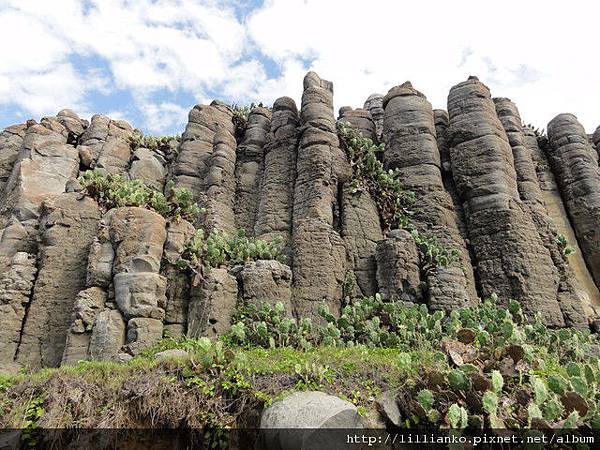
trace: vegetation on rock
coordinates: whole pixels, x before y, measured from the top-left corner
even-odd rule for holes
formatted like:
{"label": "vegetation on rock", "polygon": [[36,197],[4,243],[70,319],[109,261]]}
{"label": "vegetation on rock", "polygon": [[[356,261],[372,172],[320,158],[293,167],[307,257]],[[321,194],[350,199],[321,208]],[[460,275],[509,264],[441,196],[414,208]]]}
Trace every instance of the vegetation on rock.
{"label": "vegetation on rock", "polygon": [[153,190],[148,187],[140,180],[128,180],[119,175],[107,174],[100,171],[86,171],[80,176],[79,181],[82,185],[85,193],[96,200],[103,207],[107,209],[129,206],[143,207],[154,211],[166,218],[176,220],[182,219],[194,220],[204,211],[194,202],[192,193],[184,188],[176,188],[172,180],[167,185],[168,197],[158,191]]}
{"label": "vegetation on rock", "polygon": [[282,244],[283,240],[279,237],[269,241],[248,237],[244,230],[239,230],[232,236],[218,230],[211,231],[207,236],[203,229],[198,229],[191,238],[187,241],[178,263],[180,268],[190,270],[201,277],[204,268],[208,269],[222,267],[229,267],[257,260],[277,260],[281,262],[285,262]]}
{"label": "vegetation on rock", "polygon": [[[275,399],[297,390],[316,389],[339,396],[354,403],[365,413],[376,409],[376,399],[383,390],[389,391],[396,397],[401,413],[401,428],[411,428],[424,425],[474,430],[493,428],[551,428],[600,427],[600,356],[597,336],[568,328],[556,330],[547,328],[538,317],[529,319],[523,316],[518,303],[510,302],[508,308],[497,306],[494,297],[475,307],[446,314],[373,297],[362,300],[344,310],[338,319],[321,309],[324,325],[285,317],[282,306],[250,306],[239,313],[230,332],[220,340],[169,338],[126,364],[88,362],[0,380],[3,398],[0,408],[0,426],[21,427],[35,407],[37,425],[45,427],[84,426],[91,427],[118,427],[139,425],[152,418],[153,426],[226,427],[247,425],[248,412],[269,406]],[[152,356],[161,350],[184,349],[188,356],[171,359],[157,359]],[[46,395],[32,407],[31,399],[39,398],[40,391]],[[69,394],[75,385],[80,395],[76,398]]]}
{"label": "vegetation on rock", "polygon": [[411,221],[412,212],[411,207],[415,199],[415,194],[410,191],[404,190],[398,169],[386,171],[382,162],[377,157],[377,153],[384,151],[384,144],[375,145],[371,139],[363,137],[360,132],[348,123],[338,122],[337,126],[341,144],[349,160],[352,171],[352,186],[353,192],[363,189],[370,193],[372,198],[376,200],[385,233],[393,228],[401,228],[410,232],[418,247],[423,259],[422,272],[426,273],[438,266],[447,266],[457,260],[459,254],[456,249],[447,248],[439,244],[436,237],[425,231],[417,229]]}
{"label": "vegetation on rock", "polygon": [[129,143],[133,152],[139,148],[146,148],[155,151],[159,151],[168,156],[176,156],[178,146],[181,140],[181,136],[177,135],[154,136],[148,135],[144,135],[138,130],[134,130],[134,131],[129,138]]}

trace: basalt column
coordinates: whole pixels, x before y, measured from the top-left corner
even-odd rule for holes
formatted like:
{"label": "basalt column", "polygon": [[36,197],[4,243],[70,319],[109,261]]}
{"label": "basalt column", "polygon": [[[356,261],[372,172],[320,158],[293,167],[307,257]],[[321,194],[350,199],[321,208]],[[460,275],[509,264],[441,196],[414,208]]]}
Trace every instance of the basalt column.
{"label": "basalt column", "polygon": [[448,100],[450,123],[448,134],[454,178],[459,192],[464,201],[469,235],[475,259],[476,268],[483,295],[488,296],[495,292],[505,302],[511,298],[520,301],[525,312],[529,314],[540,312],[546,323],[552,326],[564,326],[564,321],[558,298],[558,281],[550,253],[544,246],[533,221],[520,199],[511,148],[506,134],[498,117],[488,88],[475,77],[471,77],[465,82],[460,83],[451,89]]}
{"label": "basalt column", "polygon": [[[600,293],[586,264],[570,221],[558,186],[546,155],[540,146],[536,132],[528,127],[523,128],[525,146],[530,153],[534,163],[537,177],[544,200],[545,207],[558,232],[566,237],[569,246],[576,251],[568,256],[569,264],[577,280],[579,288],[578,295],[583,301],[585,309],[588,305],[592,308],[600,306]],[[541,146],[547,146],[547,140],[541,140]]]}
{"label": "basalt column", "polygon": [[264,148],[264,166],[260,190],[257,219],[255,227],[255,235],[261,239],[270,240],[278,236],[282,237],[286,255],[291,255],[290,243],[292,228],[292,220],[295,178],[296,178],[296,156],[298,145],[299,126],[300,120],[295,102],[290,97],[283,97],[276,100],[273,106],[273,113],[268,141]]}
{"label": "basalt column", "polygon": [[596,151],[600,156],[600,126],[598,126],[592,136],[592,142],[594,143],[596,150]]}
{"label": "basalt column", "polygon": [[319,303],[324,302],[336,313],[341,303],[343,278],[344,280],[346,252],[343,241],[334,227],[338,208],[336,201],[339,183],[343,183],[349,176],[349,169],[344,155],[339,146],[333,110],[333,86],[331,82],[321,79],[315,72],[309,72],[304,79],[304,92],[302,98],[301,116],[303,124],[297,157],[297,174],[294,197],[292,246],[293,252],[293,305],[297,316],[315,316]]}
{"label": "basalt column", "polygon": [[462,237],[467,245],[469,244],[467,228],[462,201],[459,197],[453,177],[450,156],[450,151],[447,140],[447,130],[449,123],[448,113],[444,110],[437,109],[433,111],[435,123],[437,143],[440,155],[442,178],[443,183],[446,190],[452,198],[457,219],[457,224]]}
{"label": "basalt column", "polygon": [[259,199],[259,184],[263,169],[263,153],[270,129],[271,113],[267,108],[258,107],[253,109],[249,115],[247,128],[242,142],[238,147],[237,152],[236,171],[235,169],[237,183],[235,209],[236,228],[246,230],[247,234],[253,235],[256,221]]}
{"label": "basalt column", "polygon": [[530,150],[525,145],[525,138],[520,115],[516,105],[507,98],[494,98],[497,114],[505,130],[512,149],[517,180],[517,186],[521,200],[529,211],[544,245],[550,253],[555,267],[548,267],[548,272],[556,272],[559,281],[558,290],[558,298],[566,324],[570,326],[587,327],[587,320],[583,308],[582,299],[578,296],[579,287],[574,275],[558,243],[558,233],[554,224],[548,215],[541,189],[538,183],[535,167]]}
{"label": "basalt column", "polygon": [[103,115],[94,115],[89,126],[81,136],[79,142],[78,149],[82,164],[85,168],[94,169],[101,169],[106,172],[112,174],[123,174],[128,171],[131,155],[131,149],[129,139],[134,129],[126,122],[121,120],[115,120]]}
{"label": "basalt column", "polygon": [[0,135],[0,197],[13,168],[19,152],[27,126],[24,124],[7,127]]}
{"label": "basalt column", "polygon": [[375,125],[377,139],[380,143],[383,139],[383,122],[384,118],[383,99],[383,95],[379,94],[371,94],[367,99],[364,104],[364,109],[370,112],[370,113]]}
{"label": "basalt column", "polygon": [[384,155],[384,164],[387,169],[399,169],[404,187],[416,194],[415,213],[413,221],[419,231],[432,233],[441,245],[459,250],[459,261],[446,267],[437,267],[427,278],[428,291],[426,295],[430,308],[449,311],[474,304],[477,300],[470,258],[464,241],[458,229],[457,218],[450,195],[445,191],[442,179],[440,157],[437,145],[433,111],[430,104],[422,93],[414,89],[410,83],[406,83],[391,89],[384,99],[385,116],[384,121],[384,140],[386,144]]}
{"label": "basalt column", "polygon": [[560,114],[548,124],[548,138],[550,144],[548,148],[550,162],[557,180],[579,244],[588,267],[594,278],[596,285],[600,287],[600,170],[598,166],[598,156],[589,142],[583,128],[574,115],[570,114]]}
{"label": "basalt column", "polygon": [[223,103],[214,101],[209,105],[195,105],[189,114],[186,128],[182,136],[178,156],[171,168],[171,175],[177,186],[186,188],[194,194],[194,200],[198,202],[199,206],[208,207],[207,194],[207,175],[211,166],[211,157],[213,153],[216,133],[223,129],[233,136],[234,128],[231,109]]}
{"label": "basalt column", "polygon": [[[376,250],[377,244],[383,237],[377,205],[367,190],[357,190],[353,189],[350,182],[346,182],[342,187],[341,198],[341,234],[347,250],[349,265],[349,270],[353,270],[359,292],[353,293],[367,296],[374,295],[378,290],[376,278]],[[363,109],[354,109],[345,107],[340,110],[340,121],[349,123],[355,128],[360,131],[363,136],[377,142],[375,125],[369,112]]]}

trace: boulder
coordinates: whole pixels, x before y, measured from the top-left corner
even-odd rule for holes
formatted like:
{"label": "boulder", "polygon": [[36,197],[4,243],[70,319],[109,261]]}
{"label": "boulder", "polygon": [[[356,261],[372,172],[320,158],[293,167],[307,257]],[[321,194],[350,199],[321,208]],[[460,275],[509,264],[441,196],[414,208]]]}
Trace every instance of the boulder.
{"label": "boulder", "polygon": [[120,311],[113,309],[106,309],[98,314],[91,335],[89,347],[89,353],[90,359],[107,361],[115,359],[120,352],[122,347],[125,343],[125,334],[126,326]]}
{"label": "boulder", "polygon": [[345,436],[347,429],[361,429],[362,425],[356,407],[349,402],[328,394],[316,391],[306,391],[292,394],[275,403],[263,412],[260,423],[261,433],[261,448],[266,448],[274,450],[311,449],[327,448],[331,449],[340,448],[347,448],[346,440],[341,438],[343,434],[336,434],[335,429],[343,429]]}
{"label": "boulder", "polygon": [[157,344],[163,338],[163,324],[161,320],[149,318],[135,318],[130,320],[127,325],[127,343],[126,347],[128,352],[134,356],[138,355],[141,352]]}
{"label": "boulder", "polygon": [[114,284],[115,300],[120,310],[127,320],[134,317],[140,317],[158,319],[163,319],[165,315],[164,307],[166,302],[166,278],[156,273],[147,272],[133,273],[122,272],[115,275],[113,280]]}

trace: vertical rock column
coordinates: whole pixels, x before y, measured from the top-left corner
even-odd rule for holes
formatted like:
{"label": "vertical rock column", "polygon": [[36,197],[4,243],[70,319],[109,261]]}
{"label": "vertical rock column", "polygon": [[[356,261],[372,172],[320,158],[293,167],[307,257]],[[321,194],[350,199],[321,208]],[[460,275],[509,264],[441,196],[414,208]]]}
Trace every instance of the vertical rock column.
{"label": "vertical rock column", "polygon": [[294,197],[294,187],[296,175],[296,156],[298,145],[299,124],[300,120],[295,102],[290,97],[281,97],[274,102],[271,126],[268,142],[264,149],[264,167],[260,189],[257,219],[255,227],[255,234],[258,238],[269,240],[281,235],[286,255],[291,256],[290,244],[292,228],[292,216]]}
{"label": "vertical rock column", "polygon": [[192,192],[195,201],[202,207],[208,207],[207,190],[208,173],[211,166],[211,159],[215,146],[215,135],[220,130],[224,130],[233,136],[234,128],[231,109],[222,103],[214,101],[209,105],[197,105],[190,111],[186,128],[182,136],[177,158],[171,168],[171,176],[177,187],[186,188]]}
{"label": "vertical rock column", "polygon": [[446,190],[452,199],[457,220],[457,225],[462,236],[468,248],[469,241],[468,234],[462,201],[457,191],[455,182],[453,178],[450,155],[450,151],[447,140],[447,129],[449,125],[449,119],[448,114],[445,110],[435,109],[434,115],[437,143],[440,155],[442,178],[443,183]]}
{"label": "vertical rock column", "polygon": [[423,94],[413,88],[409,82],[391,89],[384,99],[385,116],[384,121],[384,139],[387,146],[383,156],[386,169],[400,169],[403,185],[416,194],[415,213],[412,220],[419,231],[432,233],[441,245],[458,250],[460,255],[458,261],[446,267],[438,267],[426,278],[428,289],[426,293],[428,305],[433,309],[441,309],[449,311],[474,304],[477,300],[470,258],[464,241],[458,229],[457,218],[450,195],[445,191],[442,179],[440,156],[437,144],[433,111],[430,104]]}
{"label": "vertical rock column", "polygon": [[1,196],[5,185],[11,173],[19,152],[27,127],[25,124],[9,126],[0,133],[0,198]]}
{"label": "vertical rock column", "polygon": [[592,141],[595,146],[596,150],[600,157],[600,126],[598,126],[592,136]]}
{"label": "vertical rock column", "polygon": [[39,270],[28,314],[24,323],[20,345],[17,351],[17,360],[20,364],[31,368],[56,367],[61,363],[67,332],[71,322],[71,315],[77,295],[86,286],[86,265],[81,263],[87,261],[90,244],[96,235],[101,213],[95,201],[87,197],[81,198],[78,193],[66,193],[44,202],[41,209],[40,228],[41,239],[38,257]]}
{"label": "vertical rock column", "polygon": [[555,274],[547,270],[554,267],[550,254],[543,244],[534,223],[519,197],[511,147],[498,117],[488,88],[475,77],[471,77],[466,81],[458,84],[451,89],[448,100],[448,111],[450,119],[448,135],[454,179],[465,206],[469,235],[483,296],[496,292],[504,303],[511,299],[520,301],[525,312],[529,314],[540,312],[546,323],[552,326],[563,326],[564,322],[558,299],[558,280]]}
{"label": "vertical rock column", "polygon": [[525,137],[519,112],[515,104],[507,98],[493,98],[497,114],[503,126],[512,149],[517,180],[517,186],[521,200],[529,211],[544,245],[550,253],[555,268],[548,267],[548,273],[555,272],[559,280],[558,289],[558,298],[566,325],[583,328],[587,327],[587,320],[583,307],[582,298],[577,294],[580,290],[575,276],[561,250],[557,241],[558,235],[556,228],[546,210],[541,189],[538,183],[535,167],[530,150],[525,145]]}
{"label": "vertical rock column", "polygon": [[333,113],[333,86],[331,82],[321,79],[315,72],[309,72],[304,79],[301,114],[303,125],[297,157],[297,174],[294,197],[292,246],[293,258],[293,304],[297,317],[314,316],[321,301],[328,305],[333,312],[337,312],[341,304],[342,288],[345,270],[346,252],[343,241],[334,227],[334,222],[338,184],[344,182],[348,177],[349,168],[344,166],[345,156],[340,148]]}
{"label": "vertical rock column", "polygon": [[256,107],[249,113],[247,128],[242,142],[238,147],[235,173],[237,182],[235,205],[236,228],[245,230],[249,235],[253,235],[256,222],[259,203],[259,195],[260,181],[263,170],[263,157],[264,147],[267,141],[271,123],[271,113],[268,109],[261,107]]}
{"label": "vertical rock column", "polygon": [[[584,306],[587,310],[587,305],[594,307],[600,306],[600,293],[586,264],[573,229],[556,181],[545,153],[540,147],[536,133],[530,128],[526,127],[523,129],[525,146],[530,153],[534,163],[537,177],[544,200],[545,207],[558,232],[566,237],[570,246],[574,248],[575,253],[568,256],[569,265],[577,280],[579,288],[578,295],[583,301]],[[547,145],[547,141],[543,141],[541,145]],[[591,310],[588,315],[593,315]]]}
{"label": "vertical rock column", "polygon": [[370,112],[372,118],[375,125],[377,141],[382,143],[383,139],[383,122],[384,118],[383,99],[383,95],[379,94],[371,94],[367,99],[364,104],[363,108]]}
{"label": "vertical rock column", "polygon": [[583,128],[574,115],[570,114],[560,114],[549,123],[547,128],[549,143],[548,151],[550,161],[579,244],[588,267],[595,281],[596,285],[600,286],[600,217],[600,170],[598,166],[598,156],[589,142]]}
{"label": "vertical rock column", "polygon": [[28,123],[21,145],[0,199],[0,363],[10,370],[18,368],[19,364],[15,361],[19,345],[23,336],[23,329],[29,313],[35,316],[37,312],[31,311],[31,300],[37,272],[38,234],[38,222],[42,203],[64,193],[69,179],[77,175],[79,164],[77,150],[67,142],[70,131],[56,118],[44,118],[39,125],[32,121]]}
{"label": "vertical rock column", "polygon": [[90,126],[84,131],[79,140],[78,150],[81,160],[83,166],[90,169],[100,169],[110,174],[124,174],[128,171],[131,155],[131,150],[129,138],[134,130],[128,123],[122,120],[115,120],[103,115],[94,115],[91,120]]}
{"label": "vertical rock column", "polygon": [[[378,290],[376,271],[376,250],[377,244],[383,237],[377,205],[368,191],[359,190],[353,193],[351,182],[347,182],[342,186],[341,199],[341,234],[346,247],[349,264],[349,270],[353,270],[359,292],[345,294],[358,294],[366,296],[374,295]],[[354,110],[347,107],[340,110],[340,121],[347,122],[360,131],[363,136],[377,142],[375,126],[368,111],[361,109]]]}

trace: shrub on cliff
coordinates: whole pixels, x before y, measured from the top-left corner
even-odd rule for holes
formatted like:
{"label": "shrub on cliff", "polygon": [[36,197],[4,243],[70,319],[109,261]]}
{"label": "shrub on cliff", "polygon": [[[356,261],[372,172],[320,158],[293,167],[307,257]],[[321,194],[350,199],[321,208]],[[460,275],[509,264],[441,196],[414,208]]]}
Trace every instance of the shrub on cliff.
{"label": "shrub on cliff", "polygon": [[129,139],[130,146],[133,152],[139,148],[145,148],[163,153],[168,159],[174,158],[177,154],[178,146],[181,140],[181,136],[177,135],[154,136],[148,135],[144,135],[138,130],[134,130]]}
{"label": "shrub on cliff", "polygon": [[153,190],[148,187],[140,180],[128,180],[118,175],[108,174],[98,171],[85,171],[79,179],[84,189],[84,193],[95,199],[101,206],[107,209],[129,206],[136,206],[154,210],[165,218],[177,220],[182,219],[193,220],[204,211],[194,202],[191,192],[184,188],[176,188],[171,180],[167,185],[168,197],[158,191]]}
{"label": "shrub on cliff", "polygon": [[202,277],[204,269],[235,266],[249,261],[264,260],[278,260],[285,263],[282,244],[282,238],[278,237],[271,241],[247,237],[244,230],[239,230],[232,236],[218,230],[213,230],[207,236],[203,229],[198,229],[185,245],[184,249],[177,265],[184,270],[191,270],[197,277]]}

